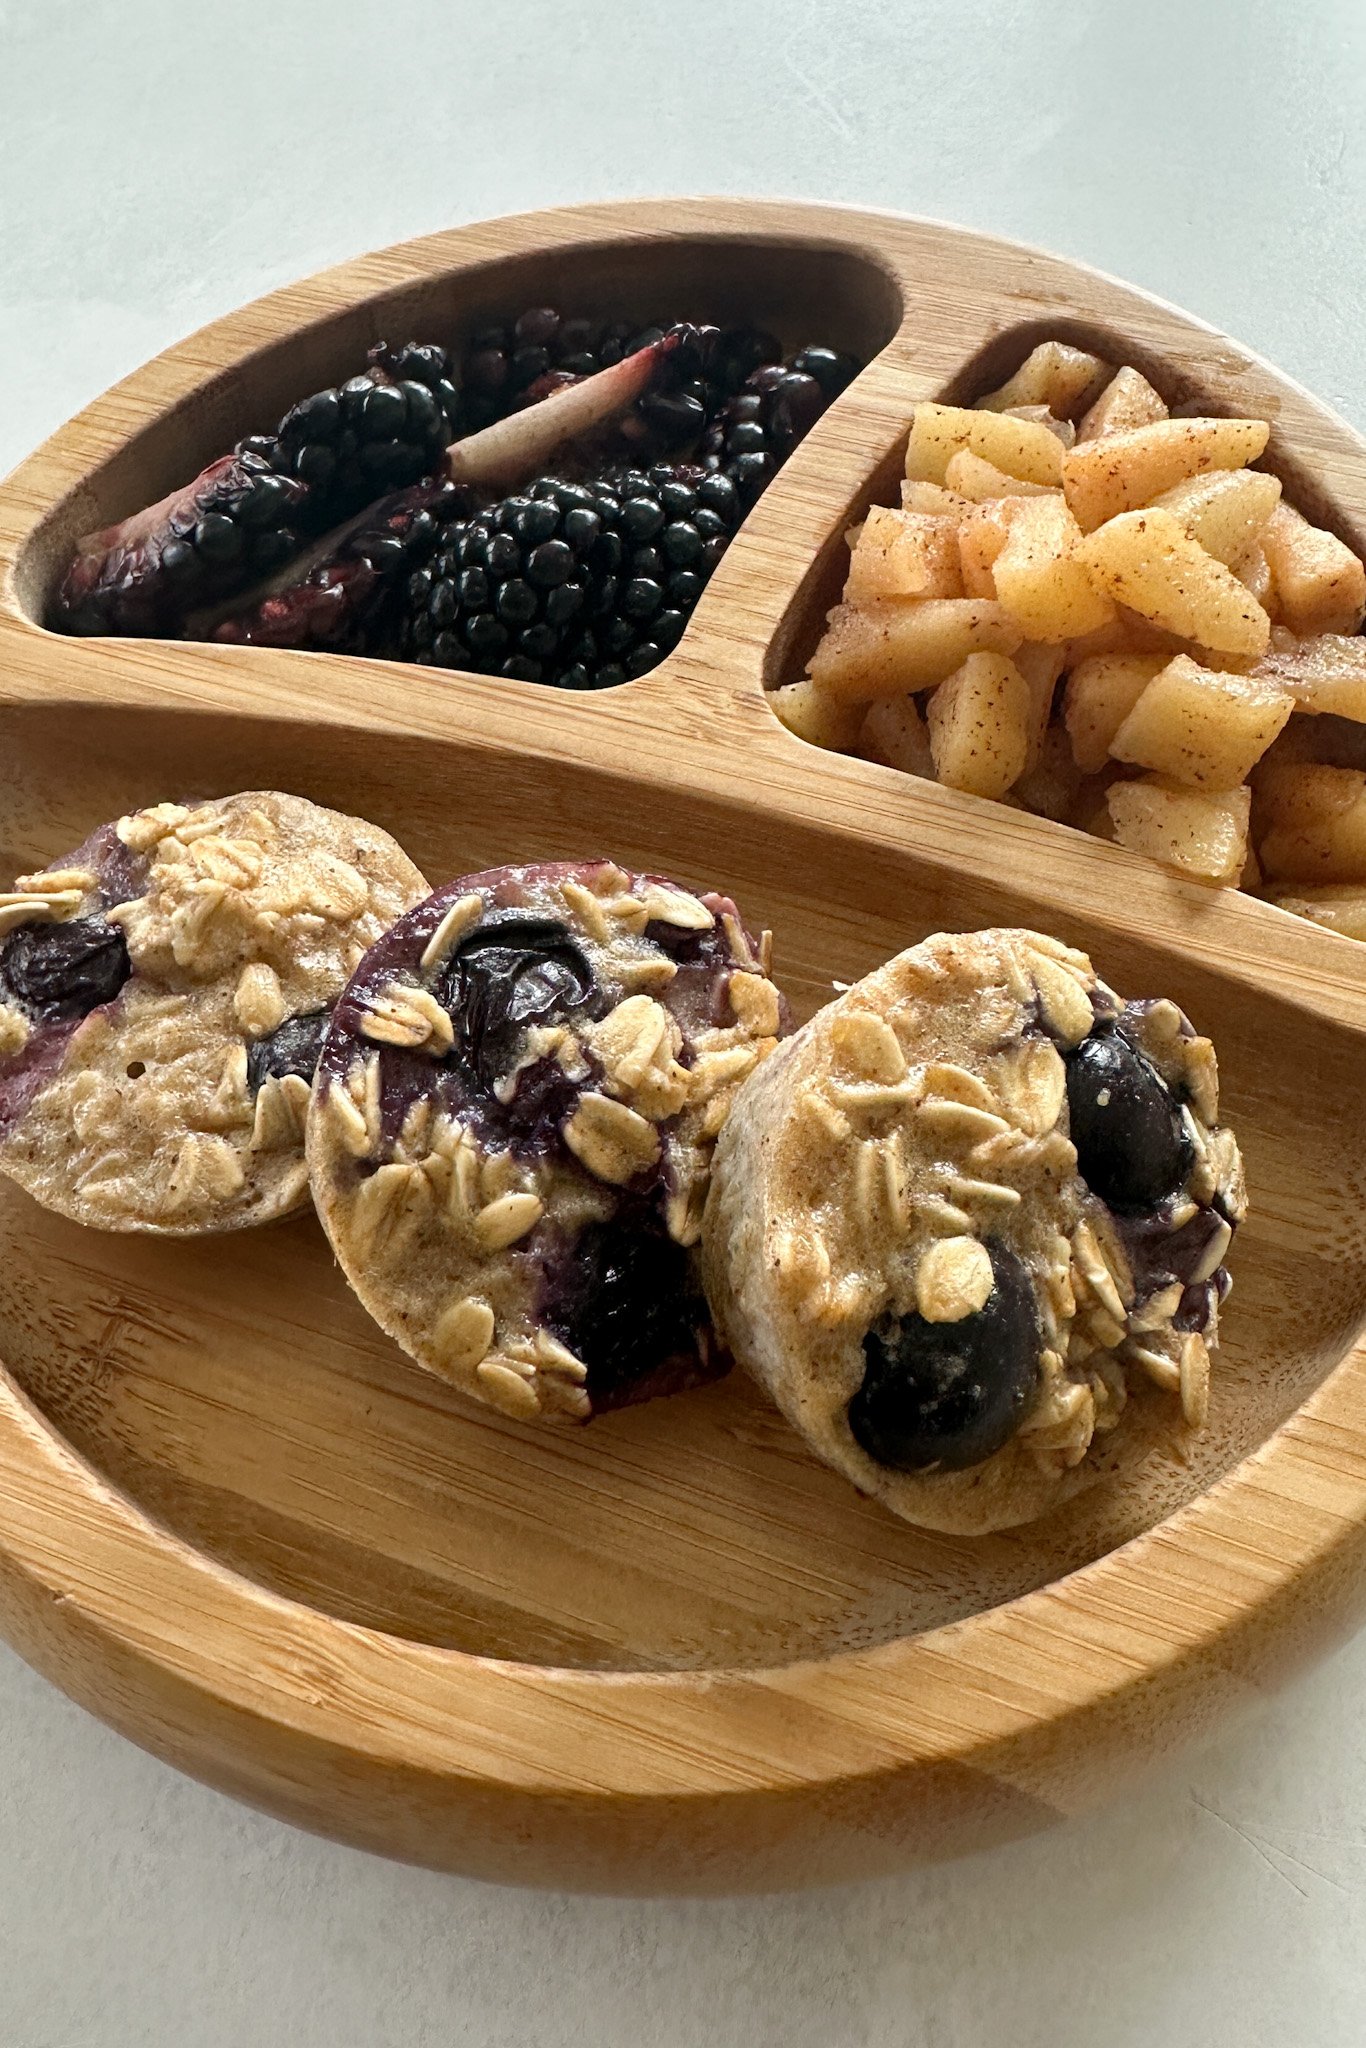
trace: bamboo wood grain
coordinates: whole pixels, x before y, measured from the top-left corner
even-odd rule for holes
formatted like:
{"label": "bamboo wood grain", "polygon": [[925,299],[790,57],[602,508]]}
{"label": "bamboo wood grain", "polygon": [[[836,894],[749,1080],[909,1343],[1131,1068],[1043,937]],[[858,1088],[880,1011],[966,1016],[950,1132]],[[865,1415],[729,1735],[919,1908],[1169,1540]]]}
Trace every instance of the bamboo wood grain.
{"label": "bamboo wood grain", "polygon": [[[795,741],[768,714],[762,685],[798,671],[835,589],[845,524],[891,486],[910,404],[1006,372],[1044,332],[1091,340],[1144,368],[1171,398],[1273,419],[1271,462],[1306,509],[1366,544],[1366,453],[1354,433],[1277,373],[1185,315],[1079,266],[928,222],[802,206],[680,200],[529,215],[408,243],[274,294],[172,349],[90,407],[18,470],[0,495],[0,870],[36,864],[133,802],[270,782],[374,816],[436,877],[510,858],[600,852],[725,886],[778,934],[778,969],[799,1010],[931,928],[1031,920],[1087,947],[1122,988],[1175,994],[1219,1040],[1228,1112],[1245,1138],[1255,1209],[1239,1248],[1211,1433],[1196,1458],[1013,1535],[969,1543],[904,1529],[823,1470],[740,1380],[560,1436],[518,1430],[415,1376],[351,1300],[311,1223],[175,1247],[80,1232],[4,1188],[0,1216],[0,1625],[26,1656],[91,1709],[179,1766],[293,1820],[393,1854],[506,1879],[603,1888],[718,1889],[831,1881],[1014,1833],[1089,1802],[1330,1639],[1361,1611],[1366,1530],[1366,1226],[1366,974],[1356,945],[1232,892],[1204,892],[1101,842]],[[642,681],[589,698],[360,660],[147,642],[62,640],[34,622],[73,535],[148,501],[290,398],[347,370],[378,335],[449,334],[513,303],[543,301],[763,318],[796,343],[816,334],[875,358],[764,494],[670,660]]]}

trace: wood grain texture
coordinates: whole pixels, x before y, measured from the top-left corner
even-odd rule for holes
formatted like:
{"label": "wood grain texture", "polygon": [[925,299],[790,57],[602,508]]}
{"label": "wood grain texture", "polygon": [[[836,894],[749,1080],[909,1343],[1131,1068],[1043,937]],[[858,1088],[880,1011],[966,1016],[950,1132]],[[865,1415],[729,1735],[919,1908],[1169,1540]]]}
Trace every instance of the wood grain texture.
{"label": "wood grain texture", "polygon": [[[393,1854],[504,1879],[601,1888],[721,1889],[830,1881],[981,1843],[1081,1807],[1300,1660],[1359,1614],[1366,1549],[1366,1081],[1366,958],[1353,943],[1231,892],[1205,892],[1095,839],[796,741],[768,713],[762,686],[797,672],[836,589],[845,523],[891,483],[911,403],[1005,375],[1041,334],[1061,332],[1137,362],[1173,397],[1274,420],[1271,462],[1306,509],[1366,545],[1366,451],[1348,428],[1275,372],[1186,316],[1077,265],[928,223],[823,208],[693,201],[584,208],[493,223],[404,245],[275,294],[171,350],[93,405],[22,466],[0,495],[0,875],[36,865],[136,802],[271,784],[374,817],[435,877],[509,860],[599,853],[727,888],[778,935],[777,972],[799,1011],[934,928],[1029,922],[1084,946],[1123,990],[1173,994],[1219,1042],[1227,1114],[1244,1140],[1252,1191],[1208,1434],[1197,1456],[1031,1528],[972,1543],[909,1530],[844,1487],[740,1380],[559,1435],[519,1430],[415,1375],[353,1302],[312,1223],[174,1246],[82,1232],[0,1188],[0,1626],[33,1662],[105,1719],[187,1770],[293,1820]],[[149,500],[291,397],[348,369],[379,334],[454,333],[511,304],[543,300],[762,317],[795,343],[818,334],[874,359],[780,473],[724,560],[678,650],[648,678],[594,697],[318,655],[50,636],[34,620],[73,535]]]}

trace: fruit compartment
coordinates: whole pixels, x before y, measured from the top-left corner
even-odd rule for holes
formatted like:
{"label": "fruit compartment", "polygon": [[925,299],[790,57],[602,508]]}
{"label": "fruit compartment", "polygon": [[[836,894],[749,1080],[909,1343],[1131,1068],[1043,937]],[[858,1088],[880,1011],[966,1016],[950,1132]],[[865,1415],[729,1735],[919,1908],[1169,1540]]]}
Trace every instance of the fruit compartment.
{"label": "fruit compartment", "polygon": [[38,521],[19,537],[12,564],[14,594],[25,620],[40,628],[77,536],[120,520],[186,481],[244,434],[268,430],[294,400],[358,373],[375,341],[436,340],[456,350],[477,330],[539,304],[553,304],[566,315],[645,322],[662,317],[765,325],[790,349],[817,338],[871,362],[897,332],[902,316],[901,286],[875,251],[836,242],[814,248],[782,239],[721,233],[542,243],[517,253],[481,256],[476,252],[444,264],[421,255],[455,236],[409,245],[404,265],[374,264],[375,277],[410,269],[400,280],[356,296],[353,277],[369,268],[365,260],[261,300],[235,321],[240,347],[226,364],[203,335],[190,337],[97,402],[83,417],[91,458],[64,462],[60,489]]}
{"label": "fruit compartment", "polygon": [[[743,1378],[563,1432],[526,1430],[474,1409],[410,1369],[351,1297],[311,1219],[215,1240],[171,1244],[81,1231],[0,1186],[0,1316],[7,1367],[47,1421],[115,1487],[196,1548],[293,1600],[399,1637],[543,1665],[661,1671],[761,1666],[891,1641],[998,1605],[1102,1556],[1198,1493],[1258,1446],[1320,1383],[1366,1320],[1366,1173],[1356,1167],[1364,1118],[1357,1035],[1228,979],[1216,962],[1136,930],[1123,939],[1079,914],[1070,928],[1125,991],[1170,993],[1219,1039],[1227,1115],[1244,1142],[1253,1198],[1216,1374],[1212,1426],[1191,1458],[1006,1536],[967,1542],[915,1531],[862,1500],[812,1458]],[[53,857],[99,818],[177,789],[212,793],[271,782],[368,815],[395,832],[434,879],[506,860],[601,851],[702,884],[722,876],[752,920],[776,929],[776,970],[800,1017],[893,951],[944,925],[1030,921],[1030,882],[952,875],[915,848],[856,847],[829,821],[758,806],[733,785],[685,792],[639,781],[622,768],[554,757],[536,764],[534,809],[524,762],[467,741],[142,710],[11,706],[0,715],[0,746],[12,769],[0,801],[0,860],[8,871]],[[451,801],[477,782],[478,803]]]}
{"label": "fruit compartment", "polygon": [[904,329],[907,345],[878,366],[878,392],[881,412],[902,393],[900,430],[837,506],[768,649],[762,676],[767,691],[799,680],[823,631],[826,614],[840,599],[849,558],[844,534],[875,506],[897,504],[912,407],[923,400],[965,406],[1004,383],[1039,343],[1055,339],[1140,371],[1176,415],[1241,416],[1268,417],[1273,428],[1265,455],[1253,466],[1281,478],[1287,498],[1315,524],[1325,527],[1366,556],[1366,522],[1351,515],[1326,488],[1318,469],[1277,426],[1274,402],[1248,376],[1247,363],[1210,331],[1210,364],[1199,371],[1172,361],[1152,345],[1112,326],[1062,313],[1008,325],[971,353],[946,381],[928,390],[914,368],[915,308],[909,308]]}

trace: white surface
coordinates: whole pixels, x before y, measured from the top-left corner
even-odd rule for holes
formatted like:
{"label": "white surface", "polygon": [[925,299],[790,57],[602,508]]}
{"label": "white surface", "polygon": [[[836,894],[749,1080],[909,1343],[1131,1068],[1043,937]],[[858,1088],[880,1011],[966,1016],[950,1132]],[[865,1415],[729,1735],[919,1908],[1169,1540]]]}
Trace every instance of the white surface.
{"label": "white surface", "polygon": [[[188,329],[276,284],[368,247],[468,218],[594,196],[713,190],[806,195],[902,207],[1033,240],[1127,276],[1231,330],[1366,426],[1366,128],[1360,119],[1366,16],[1359,0],[1149,0],[1133,8],[1087,0],[791,0],[560,0],[560,4],[154,6],[138,0],[0,0],[0,470],[106,384]],[[122,1744],[0,1651],[0,2048],[552,2048],[755,2043],[757,2048],[1086,2048],[1355,2047],[1366,2034],[1366,1637],[1349,1651],[1127,1805],[997,1854],[863,1888],[786,1900],[621,1903],[510,1893],[401,1869],[306,1838],[218,1799]]]}

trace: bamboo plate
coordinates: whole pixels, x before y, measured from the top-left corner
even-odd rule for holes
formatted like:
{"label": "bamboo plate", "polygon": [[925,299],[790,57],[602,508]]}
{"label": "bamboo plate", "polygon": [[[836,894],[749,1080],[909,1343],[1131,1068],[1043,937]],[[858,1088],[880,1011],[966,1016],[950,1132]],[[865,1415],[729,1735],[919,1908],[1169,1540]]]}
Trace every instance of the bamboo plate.
{"label": "bamboo plate", "polygon": [[[1087,948],[1122,989],[1171,993],[1214,1033],[1253,1188],[1208,1435],[1197,1458],[1012,1534],[965,1542],[905,1528],[816,1463],[742,1379],[561,1434],[524,1431],[416,1376],[350,1297],[311,1220],[199,1244],[86,1234],[0,1185],[0,1624],[15,1646],[75,1698],[175,1765],[291,1820],[390,1854],[497,1878],[596,1889],[724,1890],[838,1880],[1022,1831],[1080,1807],[1299,1660],[1355,1617],[1366,1589],[1366,1167],[1366,956],[1351,942],[1235,893],[1203,891],[1098,840],[796,741],[766,710],[762,685],[797,673],[838,580],[845,524],[892,483],[912,401],[996,383],[1041,335],[1059,333],[1139,365],[1168,396],[1274,421],[1270,459],[1306,512],[1366,545],[1364,444],[1296,386],[1195,320],[1093,272],[1009,244],[910,219],[793,205],[688,202],[571,209],[445,233],[357,261],[260,301],[174,348],[83,412],[17,471],[0,497],[0,867],[38,868],[101,819],[174,792],[275,785],[366,814],[393,831],[434,878],[515,859],[597,854],[727,887],[778,935],[777,968],[799,1012],[934,928],[1033,922]],[[34,622],[71,538],[151,500],[293,397],[348,372],[377,335],[451,334],[498,311],[549,299],[573,309],[759,318],[789,338],[856,347],[871,363],[774,481],[722,564],[678,650],[648,678],[593,697],[317,654],[50,636]]]}

